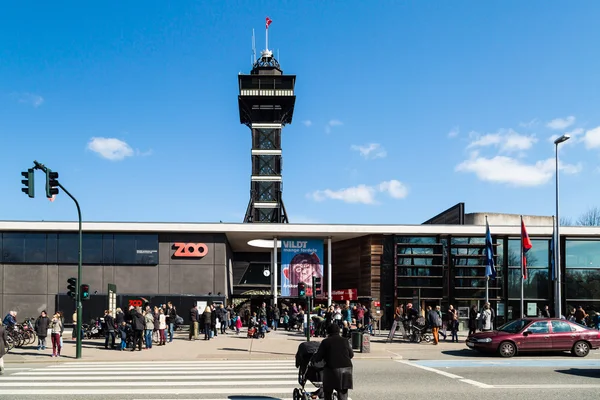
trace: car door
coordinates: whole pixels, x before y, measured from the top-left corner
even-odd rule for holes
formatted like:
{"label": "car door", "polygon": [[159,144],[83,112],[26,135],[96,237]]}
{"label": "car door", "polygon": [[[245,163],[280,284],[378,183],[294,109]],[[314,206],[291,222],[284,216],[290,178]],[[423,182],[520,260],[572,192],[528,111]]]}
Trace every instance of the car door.
{"label": "car door", "polygon": [[580,336],[579,332],[573,331],[571,326],[568,322],[560,320],[553,320],[551,322],[552,334],[551,332],[552,349],[561,351],[570,350],[575,342]]}
{"label": "car door", "polygon": [[523,351],[536,351],[551,350],[552,342],[550,336],[550,330],[548,321],[536,321],[531,324],[524,330],[522,340],[519,348]]}

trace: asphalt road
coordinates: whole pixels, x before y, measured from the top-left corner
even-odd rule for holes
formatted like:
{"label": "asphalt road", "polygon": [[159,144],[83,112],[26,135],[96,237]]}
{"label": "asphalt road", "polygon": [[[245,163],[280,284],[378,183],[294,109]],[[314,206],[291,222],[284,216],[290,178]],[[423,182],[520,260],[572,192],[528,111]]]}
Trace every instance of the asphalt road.
{"label": "asphalt road", "polygon": [[[132,400],[137,399],[201,399],[259,400],[291,399],[293,390],[297,385],[297,373],[292,360],[274,360],[270,361],[204,361],[182,362],[129,362],[42,364],[7,364],[6,374],[0,378],[0,399],[96,399],[115,398]],[[466,352],[464,356],[434,360],[405,359],[389,360],[355,360],[355,390],[350,392],[350,399],[361,400],[434,398],[453,399],[533,399],[542,398],[546,400],[596,398],[600,387],[600,360],[597,356],[581,359],[568,356],[550,357],[546,356],[518,357],[509,360],[492,357],[472,357]]]}

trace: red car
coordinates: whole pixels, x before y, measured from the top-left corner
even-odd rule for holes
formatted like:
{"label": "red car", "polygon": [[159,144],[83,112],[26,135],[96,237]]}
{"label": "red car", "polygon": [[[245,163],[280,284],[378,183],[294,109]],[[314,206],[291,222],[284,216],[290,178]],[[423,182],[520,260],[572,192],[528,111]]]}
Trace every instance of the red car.
{"label": "red car", "polygon": [[565,320],[559,319],[525,318],[512,321],[493,331],[476,333],[467,338],[466,343],[468,347],[483,352],[492,353],[496,352],[503,357],[510,357],[522,352],[548,352],[571,351],[573,355],[580,357],[586,357],[591,349],[598,349],[600,345],[600,331],[587,328]]}

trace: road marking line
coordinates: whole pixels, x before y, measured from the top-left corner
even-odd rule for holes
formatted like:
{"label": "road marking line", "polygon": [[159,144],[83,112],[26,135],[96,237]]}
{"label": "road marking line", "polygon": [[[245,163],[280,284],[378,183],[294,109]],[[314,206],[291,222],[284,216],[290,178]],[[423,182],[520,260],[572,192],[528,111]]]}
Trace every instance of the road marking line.
{"label": "road marking line", "polygon": [[469,379],[460,379],[460,382],[466,383],[471,385],[486,389],[495,388],[497,387],[493,385],[490,385],[480,382]]}
{"label": "road marking line", "polygon": [[[0,378],[0,381],[30,381],[34,379],[38,381],[50,380],[55,381],[104,381],[135,380],[156,380],[157,376],[135,375],[130,375],[124,376],[120,375],[110,376],[104,374],[101,376],[89,376],[89,374],[84,374],[88,376],[55,375],[44,377],[44,375],[22,376],[16,376],[12,375]],[[258,375],[200,375],[196,374],[190,375],[187,374],[183,375],[175,375],[167,377],[169,381],[186,380],[221,380],[244,379],[255,379]],[[261,373],[260,376],[264,378],[275,379],[294,379],[298,377],[297,374],[283,375],[276,375],[272,377],[267,376],[268,374]]]}
{"label": "road marking line", "polygon": [[441,375],[445,376],[452,379],[464,379],[463,377],[443,371],[428,367],[416,364],[409,361],[403,360],[395,360],[396,362],[411,366],[417,368],[421,369]]}
{"label": "road marking line", "polygon": [[[149,363],[147,367],[121,367],[117,366],[111,367],[103,367],[105,366],[94,368],[90,367],[88,368],[76,368],[72,367],[66,368],[48,368],[48,370],[55,371],[64,371],[62,372],[71,371],[155,371],[161,367]],[[169,371],[224,371],[224,372],[236,370],[247,371],[249,367],[245,366],[232,366],[228,367],[218,366],[195,366],[191,367],[169,367]],[[261,371],[272,371],[291,370],[295,370],[295,368],[290,366],[285,368],[281,366],[265,366],[260,368]],[[35,370],[40,370],[39,368]]]}
{"label": "road marking line", "polygon": [[493,385],[492,388],[503,389],[585,389],[600,388],[600,384],[527,384],[525,385]]}

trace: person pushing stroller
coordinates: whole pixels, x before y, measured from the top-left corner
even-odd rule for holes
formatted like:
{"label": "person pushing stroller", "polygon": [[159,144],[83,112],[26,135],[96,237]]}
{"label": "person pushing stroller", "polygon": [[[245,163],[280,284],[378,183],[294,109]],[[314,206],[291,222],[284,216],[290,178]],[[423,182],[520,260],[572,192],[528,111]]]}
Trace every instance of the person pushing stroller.
{"label": "person pushing stroller", "polygon": [[312,358],[311,363],[317,364],[324,361],[323,378],[323,388],[325,400],[332,400],[332,396],[334,389],[337,393],[339,400],[348,400],[348,390],[353,388],[353,365],[351,360],[354,354],[347,339],[340,336],[340,327],[336,324],[332,324],[327,327],[327,338],[323,339],[316,353]]}

